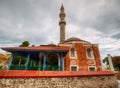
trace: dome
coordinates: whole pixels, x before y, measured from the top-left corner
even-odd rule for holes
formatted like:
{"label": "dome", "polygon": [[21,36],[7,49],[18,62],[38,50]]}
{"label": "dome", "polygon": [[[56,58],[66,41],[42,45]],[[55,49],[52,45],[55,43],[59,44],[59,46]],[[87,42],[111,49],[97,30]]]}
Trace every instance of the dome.
{"label": "dome", "polygon": [[81,41],[81,39],[80,38],[72,37],[67,39],[63,42],[67,42],[76,41]]}
{"label": "dome", "polygon": [[89,42],[76,37],[72,37],[70,38],[69,38],[62,42],[62,43],[75,42],[82,42],[91,43]]}
{"label": "dome", "polygon": [[58,46],[56,44],[50,43],[52,44],[48,44],[48,46]]}

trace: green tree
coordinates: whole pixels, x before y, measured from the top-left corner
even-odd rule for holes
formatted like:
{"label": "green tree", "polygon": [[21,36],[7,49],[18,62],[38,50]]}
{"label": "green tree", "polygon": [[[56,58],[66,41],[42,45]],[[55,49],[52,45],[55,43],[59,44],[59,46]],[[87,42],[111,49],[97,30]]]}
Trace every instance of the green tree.
{"label": "green tree", "polygon": [[109,65],[108,58],[109,57],[106,57],[103,59],[103,63],[107,63],[105,64]]}
{"label": "green tree", "polygon": [[29,41],[26,41],[22,42],[23,43],[19,46],[22,47],[26,47],[30,45]]}
{"label": "green tree", "polygon": [[18,65],[20,61],[21,58],[21,62],[20,65],[25,65],[26,61],[26,58],[20,56],[16,54],[13,54],[13,58],[12,63],[14,65]]}

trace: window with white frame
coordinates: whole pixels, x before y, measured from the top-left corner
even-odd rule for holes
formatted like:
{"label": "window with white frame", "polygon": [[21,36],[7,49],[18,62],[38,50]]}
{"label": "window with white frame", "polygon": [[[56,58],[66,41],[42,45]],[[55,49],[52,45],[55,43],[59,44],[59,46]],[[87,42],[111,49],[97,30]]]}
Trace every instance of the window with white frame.
{"label": "window with white frame", "polygon": [[87,54],[88,58],[93,58],[93,53],[91,49],[89,47],[87,50]]}
{"label": "window with white frame", "polygon": [[96,71],[96,67],[94,66],[89,66],[88,69],[90,71]]}
{"label": "window with white frame", "polygon": [[70,69],[70,71],[77,71],[77,66],[71,66]]}

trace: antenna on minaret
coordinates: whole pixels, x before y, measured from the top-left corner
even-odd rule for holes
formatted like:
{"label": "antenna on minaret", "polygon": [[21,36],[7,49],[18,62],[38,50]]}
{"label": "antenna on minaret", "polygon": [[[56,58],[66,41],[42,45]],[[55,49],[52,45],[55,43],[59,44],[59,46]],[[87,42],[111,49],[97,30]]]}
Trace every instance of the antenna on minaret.
{"label": "antenna on minaret", "polygon": [[66,13],[65,15],[64,9],[63,2],[60,9],[60,14],[59,15],[60,19],[59,23],[60,27],[60,43],[62,43],[65,39],[65,27],[66,23],[65,19]]}

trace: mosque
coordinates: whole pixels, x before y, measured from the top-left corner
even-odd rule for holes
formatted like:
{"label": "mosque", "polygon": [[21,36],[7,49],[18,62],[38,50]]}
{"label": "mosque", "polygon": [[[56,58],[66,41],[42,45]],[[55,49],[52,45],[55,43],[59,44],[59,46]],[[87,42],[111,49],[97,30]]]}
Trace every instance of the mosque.
{"label": "mosque", "polygon": [[[59,23],[60,29],[60,41],[58,45],[52,44],[36,46],[20,47],[3,47],[2,49],[6,51],[11,52],[11,56],[9,60],[8,66],[8,70],[30,70],[53,71],[101,71],[102,69],[98,44],[91,44],[90,42],[83,40],[79,38],[73,37],[66,39],[65,38],[65,27],[66,23],[65,18],[66,15],[64,10],[64,6],[62,5],[60,9],[60,13],[59,15],[60,19]],[[24,65],[21,64],[21,60],[19,60],[19,64],[18,65],[14,65],[12,61],[13,61],[14,57],[13,54],[16,54],[22,57],[26,58],[26,61]]]}

